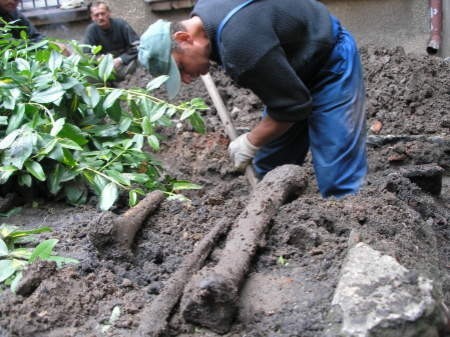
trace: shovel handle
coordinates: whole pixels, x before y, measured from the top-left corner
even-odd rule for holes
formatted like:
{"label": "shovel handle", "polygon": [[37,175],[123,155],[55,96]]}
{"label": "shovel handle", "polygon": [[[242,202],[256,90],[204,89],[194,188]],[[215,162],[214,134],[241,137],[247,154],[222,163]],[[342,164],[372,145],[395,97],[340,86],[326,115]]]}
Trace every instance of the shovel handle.
{"label": "shovel handle", "polygon": [[[232,140],[236,139],[238,135],[236,130],[234,126],[230,115],[223,101],[213,80],[209,73],[201,76],[203,82],[215,107],[225,129],[227,136]],[[248,181],[253,189],[254,189],[258,181],[253,170],[251,165],[248,165],[245,170],[245,174]]]}

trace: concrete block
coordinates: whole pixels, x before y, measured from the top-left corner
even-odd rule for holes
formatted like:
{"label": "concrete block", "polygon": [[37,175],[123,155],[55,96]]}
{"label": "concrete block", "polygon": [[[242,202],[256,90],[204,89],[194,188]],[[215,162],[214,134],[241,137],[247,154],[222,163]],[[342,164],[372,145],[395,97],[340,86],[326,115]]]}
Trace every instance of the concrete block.
{"label": "concrete block", "polygon": [[439,328],[445,324],[441,302],[435,298],[432,281],[408,270],[391,257],[373,249],[365,243],[357,243],[349,252],[342,269],[340,278],[332,302],[332,308],[329,313],[330,325],[324,336],[332,337],[439,337]]}

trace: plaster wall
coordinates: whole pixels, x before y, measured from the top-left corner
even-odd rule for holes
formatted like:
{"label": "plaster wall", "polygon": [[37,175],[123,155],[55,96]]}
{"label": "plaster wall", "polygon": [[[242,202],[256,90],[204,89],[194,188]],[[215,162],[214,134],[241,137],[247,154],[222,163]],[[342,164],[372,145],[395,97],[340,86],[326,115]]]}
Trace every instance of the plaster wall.
{"label": "plaster wall", "polygon": [[422,0],[325,0],[324,2],[328,7],[354,35],[359,45],[364,45],[371,44],[379,46],[393,47],[402,46],[406,52],[412,52],[425,54],[429,35],[429,12],[428,1]]}

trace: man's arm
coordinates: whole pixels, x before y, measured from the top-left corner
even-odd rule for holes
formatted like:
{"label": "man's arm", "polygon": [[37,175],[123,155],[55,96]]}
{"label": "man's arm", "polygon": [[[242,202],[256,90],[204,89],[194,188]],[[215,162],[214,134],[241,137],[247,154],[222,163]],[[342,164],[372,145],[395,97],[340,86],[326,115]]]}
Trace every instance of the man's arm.
{"label": "man's arm", "polygon": [[288,122],[278,121],[269,116],[265,116],[247,135],[249,140],[251,144],[257,147],[260,147],[269,142],[277,138],[286,132],[293,124],[293,122]]}
{"label": "man's arm", "polygon": [[238,79],[238,83],[243,86],[250,88],[263,102],[267,108],[267,115],[249,132],[238,137],[237,139],[230,143],[229,152],[236,169],[244,169],[251,161],[260,147],[284,134],[295,122],[307,118],[312,108],[312,99],[309,91],[289,63],[279,48],[274,48],[261,58],[255,66],[241,74]]}
{"label": "man's arm", "polygon": [[22,13],[18,12],[18,17],[23,25],[27,26],[27,34],[30,41],[34,42],[38,42],[42,40],[42,39],[46,37],[38,31],[35,27]]}
{"label": "man's arm", "polygon": [[130,25],[123,20],[122,35],[125,40],[124,43],[127,46],[125,51],[121,54],[119,56],[123,64],[127,64],[136,59],[138,54],[139,37]]}

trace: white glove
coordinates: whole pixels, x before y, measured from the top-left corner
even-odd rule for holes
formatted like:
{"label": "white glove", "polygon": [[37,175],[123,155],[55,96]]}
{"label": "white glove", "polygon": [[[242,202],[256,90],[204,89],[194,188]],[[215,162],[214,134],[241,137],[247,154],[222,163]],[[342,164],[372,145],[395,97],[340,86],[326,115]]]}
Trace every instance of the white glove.
{"label": "white glove", "polygon": [[234,140],[230,143],[228,148],[229,154],[234,164],[234,168],[240,170],[244,170],[246,166],[250,164],[252,160],[259,148],[250,143],[247,136],[249,134],[247,133],[241,135]]}

